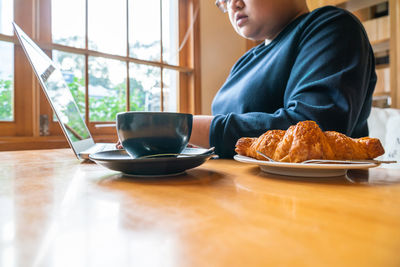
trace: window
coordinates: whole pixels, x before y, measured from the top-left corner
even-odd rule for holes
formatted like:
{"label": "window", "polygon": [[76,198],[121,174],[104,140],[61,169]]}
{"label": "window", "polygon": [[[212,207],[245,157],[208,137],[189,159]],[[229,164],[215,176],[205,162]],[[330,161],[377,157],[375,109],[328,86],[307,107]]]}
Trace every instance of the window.
{"label": "window", "polygon": [[194,7],[198,6],[198,0],[114,0],[43,0],[39,1],[31,0],[0,0],[0,55],[3,63],[0,67],[0,136],[28,136],[33,137],[61,135],[61,131],[46,99],[34,77],[30,66],[12,32],[11,21],[15,20],[19,25],[59,65],[82,114],[93,136],[105,139],[115,134],[115,129],[100,126],[114,122],[117,112],[130,110],[141,111],[172,111],[196,113],[200,105],[198,97],[196,58],[196,46],[198,31],[196,26]]}
{"label": "window", "polygon": [[7,37],[12,35],[11,21],[13,20],[13,2],[5,0],[0,0],[0,34],[5,35],[3,39],[4,40],[0,40],[0,56],[1,60],[0,69],[0,121],[14,121],[14,85],[13,87],[14,79],[13,62],[14,48],[12,43]]}
{"label": "window", "polygon": [[0,65],[0,120],[5,121],[11,121],[14,119],[13,100],[14,96],[13,87],[13,47],[12,43],[0,41],[0,58],[2,59],[2,63]]}

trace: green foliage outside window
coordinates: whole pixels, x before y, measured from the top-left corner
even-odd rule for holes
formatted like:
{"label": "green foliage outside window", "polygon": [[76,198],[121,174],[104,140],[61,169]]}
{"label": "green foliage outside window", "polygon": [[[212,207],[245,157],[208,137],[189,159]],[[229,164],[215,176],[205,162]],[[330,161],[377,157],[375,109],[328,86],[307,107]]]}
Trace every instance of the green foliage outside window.
{"label": "green foliage outside window", "polygon": [[[113,96],[108,96],[100,98],[90,97],[89,101],[90,105],[91,121],[114,121],[118,112],[125,111],[123,109],[126,105],[126,83],[121,83],[113,89],[120,94]],[[135,89],[131,91],[130,100],[131,98],[131,102],[130,111],[145,111],[144,102],[145,96],[145,92],[141,83],[134,79],[129,80]],[[82,115],[85,114],[85,94],[81,88],[84,88],[84,79],[80,79],[76,77],[74,77],[72,82],[68,83],[69,87],[80,112]]]}
{"label": "green foliage outside window", "polygon": [[115,95],[105,96],[101,98],[89,97],[89,103],[90,121],[115,121],[116,117],[116,114],[120,112],[125,111],[126,103],[126,83],[117,85],[113,90],[117,93]]}
{"label": "green foliage outside window", "polygon": [[11,121],[13,118],[13,85],[12,80],[4,80],[0,79],[0,120],[3,121]]}
{"label": "green foliage outside window", "polygon": [[85,114],[85,93],[78,89],[80,88],[84,88],[84,79],[80,79],[76,77],[74,77],[72,82],[68,84],[68,88],[69,87],[74,99],[77,104],[79,110],[82,115]]}
{"label": "green foliage outside window", "polygon": [[[126,110],[126,92],[127,94],[126,82],[121,83],[113,86],[110,81],[108,65],[101,65],[97,64],[94,69],[96,76],[89,74],[90,85],[101,86],[104,88],[112,89],[113,93],[107,96],[100,97],[89,97],[89,112],[91,121],[114,121],[117,113]],[[146,101],[155,97],[157,98],[153,100],[160,101],[156,96],[152,96],[150,92],[145,89],[142,83],[134,78],[130,78],[130,86],[129,90],[130,94],[130,111],[142,111],[146,110]],[[0,79],[0,121],[11,121],[13,118],[13,84],[12,80],[4,80]],[[85,88],[85,79],[74,76],[71,82],[68,82],[68,85],[80,112],[83,117],[85,113],[85,93],[83,88]],[[62,62],[65,57],[70,57],[73,63],[71,69],[65,70],[70,72],[74,69],[83,69],[84,64],[83,57],[68,53],[59,53],[58,62]],[[159,73],[153,69],[147,69],[146,75],[149,79],[157,81]],[[138,43],[133,48],[143,48]],[[64,40],[68,45],[70,40]],[[157,44],[151,44],[148,48]],[[157,83],[155,86],[159,86]]]}
{"label": "green foliage outside window", "polygon": [[[108,96],[100,98],[100,99],[92,97],[89,99],[90,105],[91,121],[113,121],[115,118],[117,113],[123,111],[126,104],[126,98],[125,94],[126,90],[126,84],[123,83],[118,85],[115,89],[116,92],[120,92],[118,95]],[[0,80],[0,120],[5,121],[10,121],[13,117],[13,85],[12,80]],[[85,79],[74,77],[72,82],[68,83],[69,87],[80,112],[83,116],[85,113],[85,93],[80,89],[85,87],[84,80]],[[136,90],[131,90],[131,96],[130,94],[131,103],[130,110],[135,111],[144,111],[145,109],[144,104],[145,94],[146,94],[141,83],[132,78],[130,82]]]}

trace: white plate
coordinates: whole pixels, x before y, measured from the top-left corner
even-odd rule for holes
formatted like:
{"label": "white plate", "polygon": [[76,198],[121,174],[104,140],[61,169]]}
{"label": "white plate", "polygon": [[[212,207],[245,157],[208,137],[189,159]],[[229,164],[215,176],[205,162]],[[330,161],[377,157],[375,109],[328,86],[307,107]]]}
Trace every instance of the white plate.
{"label": "white plate", "polygon": [[274,162],[259,160],[252,158],[240,155],[235,155],[234,159],[240,162],[246,163],[255,164],[259,165],[261,170],[268,173],[291,176],[312,177],[327,177],[340,176],[346,174],[348,169],[366,169],[379,166],[379,164],[374,163],[352,164],[322,164],[316,163],[306,164],[296,163]]}

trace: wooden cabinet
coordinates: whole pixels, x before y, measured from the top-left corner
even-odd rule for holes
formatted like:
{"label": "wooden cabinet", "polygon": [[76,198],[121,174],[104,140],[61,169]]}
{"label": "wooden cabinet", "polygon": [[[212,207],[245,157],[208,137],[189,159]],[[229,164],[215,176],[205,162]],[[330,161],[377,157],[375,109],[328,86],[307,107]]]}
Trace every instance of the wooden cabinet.
{"label": "wooden cabinet", "polygon": [[400,108],[400,77],[398,77],[400,73],[400,0],[307,0],[310,10],[327,5],[334,5],[348,10],[358,17],[362,22],[366,30],[373,48],[376,60],[376,69],[378,80],[374,94],[374,106]]}

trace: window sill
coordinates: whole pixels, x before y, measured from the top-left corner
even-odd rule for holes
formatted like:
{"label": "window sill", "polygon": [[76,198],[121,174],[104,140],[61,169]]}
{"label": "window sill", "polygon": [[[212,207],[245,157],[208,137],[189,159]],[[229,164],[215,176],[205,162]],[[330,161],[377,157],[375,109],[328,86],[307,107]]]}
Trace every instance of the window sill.
{"label": "window sill", "polygon": [[[69,145],[67,141],[64,136],[41,136],[39,137],[0,137],[0,151],[6,151],[27,150],[48,149],[65,148],[69,148]],[[97,136],[93,136],[95,142],[109,142],[113,143],[117,141],[117,137],[114,135],[101,135]]]}

